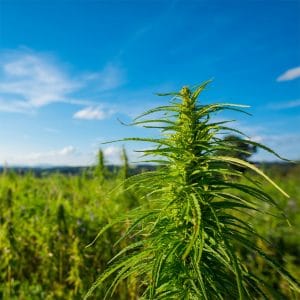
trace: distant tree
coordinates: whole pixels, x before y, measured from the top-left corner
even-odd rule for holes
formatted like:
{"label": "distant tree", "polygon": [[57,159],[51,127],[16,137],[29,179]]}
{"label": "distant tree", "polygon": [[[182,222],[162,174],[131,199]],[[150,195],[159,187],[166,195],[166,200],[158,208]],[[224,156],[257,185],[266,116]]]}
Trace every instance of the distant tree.
{"label": "distant tree", "polygon": [[234,157],[238,158],[242,160],[249,160],[249,159],[253,154],[257,152],[257,148],[256,146],[249,143],[243,139],[238,136],[234,135],[228,135],[222,140],[224,141],[226,145],[230,147],[230,150],[219,150],[217,155],[221,155]]}
{"label": "distant tree", "polygon": [[120,170],[120,173],[123,180],[127,179],[129,176],[129,166],[128,157],[125,147],[123,147],[122,150],[121,156],[122,166]]}
{"label": "distant tree", "polygon": [[98,162],[97,167],[100,172],[103,172],[105,167],[104,164],[104,155],[102,150],[100,149],[99,148],[98,155]]}
{"label": "distant tree", "polygon": [[[247,141],[235,135],[228,135],[223,139],[223,143],[226,148],[227,149],[222,150],[218,150],[216,154],[222,156],[226,156],[233,157],[237,158],[241,160],[248,161],[251,156],[258,151],[256,146],[251,144],[252,143],[247,143]],[[243,172],[247,169],[241,166],[232,166],[230,167],[234,168],[239,171]]]}
{"label": "distant tree", "polygon": [[107,174],[106,175],[107,171],[105,165],[105,160],[103,151],[100,149],[99,148],[97,159],[97,164],[95,170],[96,176],[98,176],[101,182],[102,182]]}

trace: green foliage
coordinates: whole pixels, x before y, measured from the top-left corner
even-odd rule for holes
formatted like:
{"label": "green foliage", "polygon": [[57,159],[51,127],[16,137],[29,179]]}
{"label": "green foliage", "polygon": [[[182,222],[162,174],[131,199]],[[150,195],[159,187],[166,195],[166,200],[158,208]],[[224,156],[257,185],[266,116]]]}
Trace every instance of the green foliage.
{"label": "green foliage", "polygon": [[[129,208],[138,205],[138,195],[132,191],[124,191],[118,177],[107,179],[100,186],[98,178],[84,175],[66,176],[55,174],[40,179],[29,174],[25,176],[17,175],[7,170],[5,174],[0,175],[0,299],[8,300],[13,299],[81,299],[97,276],[105,270],[107,261],[121,249],[129,245],[125,238],[116,246],[114,242],[124,234],[129,225],[128,221],[112,227],[91,247],[85,248],[95,237],[100,227],[104,226],[120,215],[125,213]],[[265,251],[275,258],[299,280],[300,276],[300,238],[299,234],[300,222],[300,170],[299,166],[294,166],[283,172],[285,165],[265,170],[281,184],[292,198],[288,199],[268,185],[264,184],[266,191],[275,199],[290,221],[292,226],[281,218],[275,218],[267,213],[258,214],[254,212],[248,216],[260,234],[267,237],[272,243],[265,245]],[[294,299],[285,280],[274,272],[259,256],[247,251],[238,251],[248,268],[259,277],[264,277],[274,289],[284,295],[281,299]],[[136,300],[143,291],[142,279],[131,277],[127,282],[121,283],[112,299]],[[90,299],[103,299],[108,283],[95,290]],[[259,209],[274,214],[276,210],[268,205],[262,205]],[[254,174],[248,173],[254,181],[260,180]],[[67,227],[65,231],[64,226],[63,218]],[[253,241],[260,244],[259,240]]]}
{"label": "green foliage", "polygon": [[99,150],[98,153],[98,159],[97,164],[95,170],[95,175],[99,178],[100,182],[104,182],[103,181],[107,175],[107,171],[105,165],[105,161],[103,152],[100,148]]}
{"label": "green foliage", "polygon": [[129,165],[128,158],[125,147],[122,148],[121,158],[122,162],[122,166],[120,170],[121,177],[124,181],[125,180],[129,177]]}
{"label": "green foliage", "polygon": [[[103,226],[112,219],[117,217],[120,211],[127,211],[128,204],[121,189],[111,192],[112,188],[122,184],[118,177],[107,179],[100,184],[98,176],[88,176],[84,174],[76,176],[66,176],[55,174],[45,177],[38,178],[29,173],[24,176],[14,174],[7,171],[0,176],[0,299],[8,300],[15,299],[81,299],[100,271],[104,270],[106,261],[119,250],[118,246],[113,247],[113,241],[127,229],[125,224],[109,229],[104,235],[101,243],[96,242],[92,248],[85,248],[96,236],[99,227]],[[115,299],[125,300],[136,298],[127,296],[136,294],[134,285],[124,283],[116,292]],[[105,286],[94,294],[93,299],[102,299],[105,294]]]}
{"label": "green foliage", "polygon": [[[169,105],[158,107],[148,111],[135,120],[134,125],[161,129],[162,138],[128,138],[124,140],[149,142],[155,145],[152,149],[143,151],[146,161],[160,163],[162,167],[153,172],[147,172],[127,179],[128,189],[141,191],[147,201],[143,207],[133,210],[126,218],[130,225],[125,235],[120,238],[118,243],[127,239],[130,243],[111,259],[110,266],[96,281],[85,297],[91,296],[95,289],[110,280],[111,284],[105,296],[111,296],[122,281],[132,277],[139,282],[140,299],[214,299],[279,298],[283,296],[270,285],[267,279],[250,269],[242,253],[257,256],[276,273],[283,277],[294,291],[299,291],[299,284],[284,267],[269,255],[259,243],[266,244],[255,229],[252,220],[245,217],[251,213],[258,214],[263,206],[277,206],[271,195],[263,190],[260,184],[231,166],[238,166],[255,173],[279,191],[282,195],[288,196],[281,188],[259,169],[242,159],[220,154],[220,150],[230,154],[232,144],[218,136],[235,131],[224,125],[227,122],[212,122],[210,116],[218,111],[229,110],[241,111],[244,106],[228,104],[218,104],[202,105],[196,101],[208,82],[192,90],[185,87],[178,93],[166,94],[174,96]],[[254,144],[273,153],[271,149],[256,143]],[[144,118],[155,113],[159,115],[151,119]],[[243,139],[241,143],[254,143]],[[99,235],[105,232],[105,228]]]}
{"label": "green foliage", "polygon": [[[264,190],[276,200],[278,205],[288,220],[278,216],[274,217],[277,213],[275,208],[267,204],[260,208],[264,212],[258,217],[254,214],[249,214],[247,219],[250,219],[259,234],[267,238],[271,242],[267,244],[262,244],[258,239],[257,243],[264,248],[264,250],[288,270],[300,282],[300,234],[299,230],[300,226],[300,180],[300,164],[289,167],[288,171],[285,171],[287,165],[278,165],[278,167],[265,168],[266,170],[276,181],[281,183],[290,196],[290,198],[284,197],[278,193],[269,185],[264,184]],[[243,256],[246,261],[249,268],[261,276],[276,290],[281,291],[281,299],[300,299],[300,294],[290,290],[287,284],[278,274],[274,273],[270,267],[257,255],[253,255],[250,257],[249,253],[244,252]]]}

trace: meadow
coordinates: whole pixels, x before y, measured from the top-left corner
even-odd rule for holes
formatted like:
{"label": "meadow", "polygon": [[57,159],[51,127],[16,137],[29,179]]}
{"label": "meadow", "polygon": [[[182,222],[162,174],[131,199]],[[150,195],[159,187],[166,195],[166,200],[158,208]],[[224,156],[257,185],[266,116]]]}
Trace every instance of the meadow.
{"label": "meadow", "polygon": [[[113,173],[105,172],[105,178],[94,168],[77,175],[50,174],[39,178],[31,173],[20,175],[14,172],[6,171],[0,175],[0,277],[0,299],[81,299],[94,281],[105,268],[107,262],[124,244],[115,248],[114,244],[128,227],[126,223],[113,227],[106,232],[103,237],[90,247],[85,248],[95,237],[100,229],[116,217],[141,204],[137,193],[124,191],[121,182],[124,175],[122,169]],[[300,236],[299,232],[300,224],[300,164],[285,171],[283,166],[275,168],[268,167],[266,172],[290,194],[290,199],[286,199],[268,185],[268,190],[280,202],[280,206],[286,214],[292,226],[283,219],[260,214],[255,217],[255,226],[260,233],[267,235],[272,244],[268,250],[281,261],[294,276],[300,280]],[[287,285],[260,260],[244,254],[249,266],[260,275],[268,278],[274,288],[282,292],[287,299],[292,299]],[[138,299],[136,282],[127,281],[118,288],[113,299]],[[95,289],[94,296],[90,299],[102,299],[106,287]]]}
{"label": "meadow", "polygon": [[[90,169],[77,175],[52,174],[44,177],[38,177],[29,172],[22,175],[8,171],[3,173],[0,178],[0,225],[0,268],[1,272],[0,299],[80,299],[103,269],[106,263],[116,249],[112,246],[127,225],[120,226],[108,231],[101,242],[95,243],[93,247],[85,248],[94,239],[101,227],[106,225],[109,221],[138,203],[123,193],[121,187],[113,193],[110,191],[120,184],[122,174],[104,174],[108,177],[103,179],[103,174],[99,174],[97,169],[93,170]],[[130,287],[125,286],[120,288],[118,299],[127,299],[131,291]],[[95,294],[96,299],[101,299],[102,292],[98,290]]]}

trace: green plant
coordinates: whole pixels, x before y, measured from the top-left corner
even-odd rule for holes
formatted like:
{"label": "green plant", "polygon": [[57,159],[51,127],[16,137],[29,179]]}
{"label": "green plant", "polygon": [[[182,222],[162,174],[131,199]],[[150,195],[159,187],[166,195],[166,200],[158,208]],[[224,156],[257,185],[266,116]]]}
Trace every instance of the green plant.
{"label": "green plant", "polygon": [[120,169],[120,174],[122,179],[125,180],[129,177],[129,168],[130,170],[129,165],[128,158],[125,147],[122,148],[121,159],[123,164],[121,168]]}
{"label": "green plant", "polygon": [[[112,174],[106,169],[107,174],[102,183],[90,167],[87,174],[70,175],[55,173],[39,176],[35,176],[33,172],[22,174],[8,170],[0,175],[0,299],[7,300],[24,299],[28,300],[37,299],[54,300],[61,299],[82,299],[90,285],[105,267],[107,261],[119,251],[121,246],[126,247],[124,242],[117,247],[113,248],[113,242],[126,230],[126,226],[122,224],[107,231],[103,237],[102,243],[96,243],[93,248],[84,248],[95,236],[99,228],[129,209],[133,205],[125,197],[121,186],[111,193],[112,188],[121,184],[118,174]],[[119,300],[130,300],[130,294],[136,294],[134,285],[128,285],[124,283],[119,286],[115,296]],[[95,292],[92,299],[103,299],[106,287]]]}
{"label": "green plant", "polygon": [[98,159],[97,164],[95,168],[95,175],[99,177],[100,181],[100,183],[103,183],[104,179],[107,174],[107,171],[105,165],[104,153],[103,152],[101,149],[99,149],[97,157]]}
{"label": "green plant", "polygon": [[[227,104],[216,104],[202,105],[197,102],[198,97],[209,82],[205,83],[191,90],[185,86],[180,92],[165,94],[173,97],[169,105],[158,107],[148,111],[136,119],[132,124],[161,129],[162,138],[126,138],[125,141],[137,141],[154,143],[155,147],[143,151],[147,161],[158,163],[162,166],[155,171],[138,174],[127,179],[128,189],[140,190],[149,201],[142,207],[132,211],[127,217],[131,223],[126,233],[118,242],[128,239],[130,244],[122,250],[110,261],[110,265],[89,290],[85,298],[89,297],[97,287],[110,279],[111,285],[106,292],[106,296],[112,295],[120,282],[133,277],[139,282],[140,299],[236,299],[282,297],[268,283],[248,269],[240,254],[241,250],[258,255],[277,272],[283,276],[294,290],[299,291],[299,284],[284,268],[258,246],[256,240],[265,241],[254,229],[250,221],[245,221],[243,216],[252,212],[258,214],[265,203],[276,207],[275,200],[261,188],[260,183],[232,166],[237,166],[255,173],[270,183],[285,196],[288,195],[268,177],[253,165],[239,158],[219,155],[221,151],[228,154],[231,146],[220,135],[238,131],[228,127],[226,122],[213,122],[210,115],[223,110],[241,111],[246,106]],[[243,138],[243,143],[264,149],[276,155],[270,148]],[[103,234],[113,223],[107,225],[98,235]],[[143,118],[156,113],[157,117],[150,119]]]}

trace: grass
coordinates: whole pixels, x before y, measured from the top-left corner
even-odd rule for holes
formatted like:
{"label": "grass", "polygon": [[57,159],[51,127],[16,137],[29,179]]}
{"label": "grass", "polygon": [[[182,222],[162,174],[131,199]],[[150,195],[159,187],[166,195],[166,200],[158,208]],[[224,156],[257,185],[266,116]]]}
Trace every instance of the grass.
{"label": "grass", "polygon": [[[97,274],[105,268],[106,261],[121,248],[112,248],[112,239],[116,239],[127,228],[121,225],[106,231],[101,243],[97,243],[91,248],[85,248],[95,237],[99,229],[112,219],[116,218],[120,211],[125,212],[131,204],[128,198],[125,198],[121,189],[107,196],[114,186],[121,183],[118,174],[111,174],[100,184],[98,167],[94,170],[75,176],[64,176],[60,174],[55,174],[44,177],[36,177],[31,174],[21,176],[10,172],[0,175],[0,299],[81,299],[90,285],[96,278]],[[119,287],[115,299],[134,299],[127,296],[135,291],[130,290],[134,287],[124,284]],[[105,292],[99,289],[92,298],[101,299]]]}
{"label": "grass", "polygon": [[[108,261],[130,242],[125,239],[114,247],[114,243],[126,232],[129,222],[123,222],[112,227],[90,247],[85,248],[96,236],[100,228],[105,226],[138,204],[138,194],[124,193],[121,185],[121,174],[111,172],[100,184],[98,175],[90,172],[72,176],[54,174],[43,177],[36,177],[31,174],[19,175],[8,172],[0,175],[0,299],[8,300],[15,299],[82,299],[92,282],[106,269]],[[289,219],[291,226],[281,218],[275,218],[267,214],[258,214],[250,215],[254,228],[272,242],[264,249],[300,281],[299,265],[300,249],[299,225],[300,194],[299,185],[300,171],[299,166],[295,166],[287,173],[281,174],[282,167],[277,170],[267,170],[289,195],[289,199],[281,195],[270,185],[264,185],[265,189],[278,203]],[[255,275],[264,278],[274,290],[283,295],[282,299],[294,299],[286,280],[280,276],[261,259],[247,251],[238,251],[241,258]],[[131,279],[120,284],[112,299],[137,299],[142,291],[141,280]],[[89,299],[102,299],[110,283],[109,281],[97,288]],[[64,231],[64,223],[58,220],[58,212],[60,204],[64,209],[64,216],[68,230]],[[151,206],[148,199],[140,199],[140,203]],[[268,206],[259,208],[274,213],[275,211]],[[252,180],[259,179],[251,173]],[[64,217],[60,211],[60,218]],[[114,188],[120,186],[119,190]]]}

